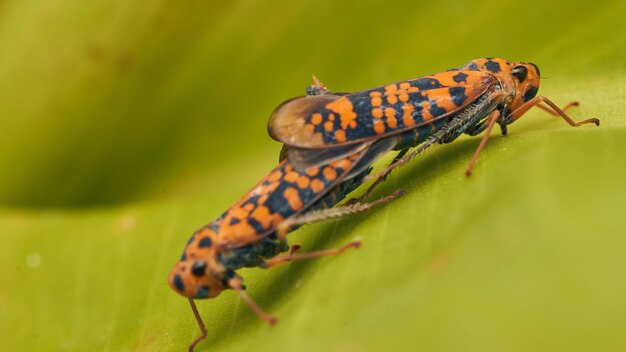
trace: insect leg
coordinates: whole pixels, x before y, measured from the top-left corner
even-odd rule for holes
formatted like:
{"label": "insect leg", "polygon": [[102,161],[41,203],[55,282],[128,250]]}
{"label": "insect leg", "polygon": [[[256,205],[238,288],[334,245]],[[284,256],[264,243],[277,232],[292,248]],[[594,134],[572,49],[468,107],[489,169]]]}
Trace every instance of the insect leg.
{"label": "insect leg", "polygon": [[196,319],[202,333],[203,334],[191,343],[188,350],[189,352],[193,352],[194,349],[197,344],[206,338],[207,334],[207,330],[198,311],[194,301],[192,298],[188,298],[194,315]]}
{"label": "insect leg", "polygon": [[[557,105],[547,98],[543,96],[537,96],[520,106],[506,118],[507,124],[512,122],[518,119],[531,108],[534,106],[538,106],[544,110],[549,112],[553,115],[562,117],[569,125],[576,127],[584,124],[593,123],[598,126],[601,122],[596,118],[592,118],[577,122],[574,121],[563,111],[572,106],[576,106],[578,103],[571,103],[564,107],[564,109],[559,108]],[[549,106],[549,108],[539,104],[543,102]]]}
{"label": "insect leg", "polygon": [[312,76],[313,84],[314,87],[317,87],[321,89],[328,90],[326,86],[313,74]]}
{"label": "insect leg", "polygon": [[317,77],[313,74],[312,76],[313,84],[309,86],[307,86],[306,91],[306,95],[309,96],[326,95],[330,95],[334,93],[328,89],[323,83],[319,81]]}
{"label": "insect leg", "polygon": [[377,178],[362,195],[357,198],[353,198],[345,202],[341,207],[349,206],[360,203],[369,196],[374,189],[381,183],[382,183],[393,169],[399,165],[395,166],[388,170],[387,169],[398,162],[407,153],[409,149],[402,149],[387,166],[385,169],[387,171],[379,176]]}
{"label": "insect leg", "polygon": [[485,145],[489,137],[494,125],[500,116],[500,110],[494,110],[487,118],[488,123],[486,129],[486,131],[478,147],[470,161],[466,170],[466,175],[469,176],[471,175],[471,171],[478,157]]}
{"label": "insect leg", "polygon": [[277,321],[277,318],[263,311],[254,301],[251,297],[247,295],[243,286],[241,277],[236,276],[228,281],[228,286],[235,290],[235,291],[239,296],[259,318],[265,321],[271,325],[275,325]]}
{"label": "insect leg", "polygon": [[287,234],[292,227],[302,225],[345,216],[363,212],[375,206],[383,204],[393,200],[400,196],[405,192],[400,189],[390,195],[368,203],[360,203],[344,207],[340,207],[311,211],[302,215],[292,217],[287,219],[280,224],[277,229],[277,235],[280,240],[284,240]]}
{"label": "insect leg", "polygon": [[315,75],[312,76],[313,80],[313,84],[309,86],[307,86],[306,91],[306,96],[330,95],[336,95],[340,96],[349,94],[350,93],[346,93],[334,92],[330,90],[321,82],[318,79]]}
{"label": "insect leg", "polygon": [[[374,183],[370,188],[374,187],[384,180],[390,172],[397,168],[406,164],[416,156],[432,145],[441,140],[442,135],[435,134],[418,147],[413,151],[411,153],[407,154],[408,149],[401,151],[388,166],[381,170],[373,174],[371,174],[365,177],[364,182],[368,182],[373,179],[377,179]],[[369,188],[366,193],[371,191]],[[359,197],[359,201],[362,197]]]}
{"label": "insect leg", "polygon": [[261,267],[266,269],[272,267],[288,262],[299,260],[309,259],[314,258],[326,256],[338,255],[344,252],[350,248],[360,248],[361,242],[359,241],[353,241],[339,248],[336,248],[324,250],[305,253],[297,254],[281,255],[268,260],[260,264]]}
{"label": "insect leg", "polygon": [[[536,105],[537,107],[554,116],[559,116],[558,113],[556,113],[551,109],[543,104],[542,105],[541,103]],[[579,102],[575,101],[574,101],[567,104],[562,108],[560,109],[564,111],[564,112],[572,107],[576,107],[580,105]]]}
{"label": "insect leg", "polygon": [[481,133],[488,127],[489,121],[490,120],[486,120],[482,121],[474,127],[464,132],[470,136],[475,136]]}

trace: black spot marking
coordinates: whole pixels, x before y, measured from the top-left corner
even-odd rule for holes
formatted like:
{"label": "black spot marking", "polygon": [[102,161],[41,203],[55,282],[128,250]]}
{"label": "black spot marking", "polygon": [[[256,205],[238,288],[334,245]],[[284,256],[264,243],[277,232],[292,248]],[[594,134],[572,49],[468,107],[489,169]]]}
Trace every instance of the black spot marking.
{"label": "black spot marking", "polygon": [[487,61],[484,65],[486,69],[493,73],[496,73],[501,71],[500,63],[492,61]]}
{"label": "black spot marking", "polygon": [[537,75],[540,76],[540,71],[538,67],[538,66],[533,63],[528,63],[531,65],[535,68]]}
{"label": "black spot marking", "polygon": [[475,63],[471,62],[463,67],[465,69],[475,71],[479,71],[479,69],[477,65]]}
{"label": "black spot marking", "polygon": [[524,66],[517,66],[513,68],[511,72],[512,75],[517,78],[520,83],[524,81],[526,79],[528,71],[526,67]]}
{"label": "black spot marking", "polygon": [[446,109],[442,108],[435,104],[434,104],[430,106],[429,111],[433,116],[433,117],[437,117],[442,115],[446,113]]}
{"label": "black spot marking", "polygon": [[174,285],[179,292],[184,292],[184,285],[181,278],[179,274],[176,274],[173,280]]}
{"label": "black spot marking", "polygon": [[248,198],[247,202],[242,205],[243,206],[245,207],[246,205],[251,204],[255,206],[259,205],[258,204],[258,201],[260,196],[257,194],[255,195],[254,195],[249,198]]}
{"label": "black spot marking", "polygon": [[210,237],[209,236],[205,236],[199,241],[198,246],[198,248],[207,248],[211,246],[212,245],[212,241]]}
{"label": "black spot marking", "polygon": [[420,90],[425,90],[444,87],[437,79],[426,77],[422,77],[424,78],[419,78],[414,80],[410,82],[411,86],[417,87]]}
{"label": "black spot marking", "polygon": [[247,220],[248,224],[253,227],[257,235],[260,235],[258,236],[265,234],[266,229],[263,227],[261,223],[252,217],[249,217]]}
{"label": "black spot marking", "polygon": [[[360,96],[362,97],[348,98],[353,105],[353,111],[358,115],[366,114],[370,112],[372,108],[371,102],[371,98],[368,96]],[[340,120],[335,113],[335,120],[332,122],[335,127],[339,126]],[[326,121],[330,121],[327,117]],[[322,125],[324,124],[319,124]]]}
{"label": "black spot marking", "polygon": [[237,223],[241,222],[241,220],[237,218],[233,217],[233,219],[232,217],[230,223],[231,227],[232,225],[236,225]]}
{"label": "black spot marking", "polygon": [[465,94],[465,88],[463,87],[450,87],[449,89],[449,93],[452,98],[452,100],[457,107],[461,106],[464,103],[467,98]]}
{"label": "black spot marking", "polygon": [[209,287],[207,286],[201,286],[198,290],[196,296],[196,298],[207,298],[209,295]]}
{"label": "black spot marking", "polygon": [[185,250],[181,256],[180,261],[185,261],[187,258],[186,252]]}
{"label": "black spot marking", "polygon": [[538,87],[533,87],[531,86],[525,93],[523,97],[524,102],[526,102],[530,100],[535,97],[538,91]]}
{"label": "black spot marking", "polygon": [[453,76],[453,80],[458,83],[463,82],[467,83],[466,79],[468,76],[469,75],[462,73],[464,72],[459,72],[459,73]]}
{"label": "black spot marking", "polygon": [[204,261],[197,261],[192,264],[191,271],[193,275],[199,277],[204,275],[206,271],[207,263]]}

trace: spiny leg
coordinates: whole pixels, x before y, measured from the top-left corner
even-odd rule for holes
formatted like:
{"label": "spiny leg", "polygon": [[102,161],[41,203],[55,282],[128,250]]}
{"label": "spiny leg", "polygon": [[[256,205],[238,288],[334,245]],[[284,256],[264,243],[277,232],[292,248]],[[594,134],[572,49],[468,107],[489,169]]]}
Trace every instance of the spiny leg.
{"label": "spiny leg", "polygon": [[[389,173],[395,169],[404,165],[414,158],[416,156],[432,145],[440,140],[441,136],[437,134],[435,134],[414,150],[410,153],[407,154],[408,149],[402,150],[390,164],[383,169],[373,174],[366,176],[363,182],[368,182],[373,179],[377,180],[370,187],[366,192],[368,194],[389,175]],[[357,199],[365,198],[362,196]]]}
{"label": "spiny leg", "polygon": [[263,268],[268,268],[272,267],[288,262],[299,260],[309,259],[318,257],[338,255],[344,252],[350,248],[360,248],[360,241],[353,241],[339,248],[330,249],[299,254],[295,254],[283,255],[275,257],[264,262],[259,265]]}
{"label": "spiny leg", "polygon": [[[393,168],[384,173],[376,178],[376,179],[368,188],[362,195],[356,198],[353,198],[345,202],[341,207],[349,206],[360,203],[370,195],[377,186],[385,180]],[[390,163],[386,166],[385,170],[390,167],[396,163],[407,153],[409,149],[403,149],[398,153]]]}
{"label": "spiny leg", "polygon": [[243,286],[241,278],[236,276],[229,280],[228,283],[229,285],[249,307],[259,318],[265,321],[272,326],[277,323],[277,318],[267,313],[260,308],[254,301],[251,297],[247,295]]}
{"label": "spiny leg", "polygon": [[[573,121],[563,110],[572,106],[574,106],[570,103],[563,109],[559,108],[557,105],[547,98],[543,96],[538,96],[533,98],[519,107],[508,116],[504,119],[507,123],[511,123],[516,120],[523,116],[528,110],[534,106],[538,106],[546,111],[552,110],[552,114],[556,116],[560,116],[562,118],[570,125],[574,127],[590,123],[594,123],[598,126],[601,122],[596,118],[592,118],[588,119],[578,122]],[[547,104],[549,108],[539,104],[543,102]]]}
{"label": "spiny leg", "polygon": [[302,215],[289,218],[284,221],[278,226],[277,231],[278,238],[281,240],[285,240],[286,235],[292,227],[307,224],[313,223],[333,218],[336,218],[363,212],[375,206],[383,204],[391,201],[402,195],[404,191],[401,188],[390,195],[371,202],[355,204],[350,206],[332,208],[308,212]]}
{"label": "spiny leg", "polygon": [[207,334],[207,330],[198,311],[194,301],[192,298],[188,298],[194,315],[196,319],[202,333],[202,335],[192,342],[189,347],[189,352],[193,352],[194,349],[197,344],[206,338]]}
{"label": "spiny leg", "polygon": [[466,170],[466,176],[471,176],[471,171],[479,155],[483,149],[485,145],[496,122],[500,116],[500,110],[494,110],[487,118],[488,123],[486,129],[485,133],[478,147],[470,161]]}
{"label": "spiny leg", "polygon": [[321,82],[319,80],[315,75],[312,75],[313,83],[312,85],[306,87],[306,94],[307,96],[330,95],[338,95],[340,96],[350,94],[348,93],[334,92],[330,90]]}
{"label": "spiny leg", "polygon": [[312,74],[313,86],[321,89],[329,91],[327,87],[314,75],[316,74]]}

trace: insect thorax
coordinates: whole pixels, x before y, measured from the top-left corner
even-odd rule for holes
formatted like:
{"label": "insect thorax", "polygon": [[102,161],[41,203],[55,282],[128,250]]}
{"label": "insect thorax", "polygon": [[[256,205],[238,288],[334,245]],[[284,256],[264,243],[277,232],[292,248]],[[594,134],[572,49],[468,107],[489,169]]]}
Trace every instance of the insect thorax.
{"label": "insect thorax", "polygon": [[222,252],[217,255],[218,261],[228,270],[235,270],[244,267],[252,267],[257,266],[265,259],[270,258],[288,249],[288,244],[284,241],[280,241],[275,234],[271,234],[254,243],[240,247],[229,249]]}

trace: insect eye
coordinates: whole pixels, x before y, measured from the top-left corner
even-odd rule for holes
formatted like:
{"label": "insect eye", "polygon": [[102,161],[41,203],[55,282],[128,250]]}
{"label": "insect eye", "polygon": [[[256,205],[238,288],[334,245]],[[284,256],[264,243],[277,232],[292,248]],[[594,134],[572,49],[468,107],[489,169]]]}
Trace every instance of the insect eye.
{"label": "insect eye", "polygon": [[202,276],[205,274],[207,263],[203,261],[197,261],[195,262],[194,262],[191,268],[191,271],[194,276]]}
{"label": "insect eye", "polygon": [[516,66],[512,69],[511,73],[513,76],[517,78],[520,83],[524,81],[526,79],[527,75],[528,72],[526,67],[524,66]]}

